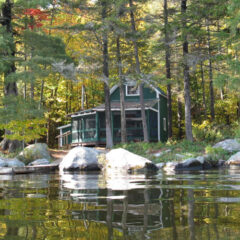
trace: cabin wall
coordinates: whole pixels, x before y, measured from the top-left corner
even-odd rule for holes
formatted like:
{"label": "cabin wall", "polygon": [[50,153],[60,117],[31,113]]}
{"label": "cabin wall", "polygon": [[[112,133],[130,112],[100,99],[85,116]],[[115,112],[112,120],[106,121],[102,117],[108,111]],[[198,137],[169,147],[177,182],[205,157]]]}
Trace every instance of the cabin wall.
{"label": "cabin wall", "polygon": [[154,111],[150,110],[148,110],[148,115],[147,113],[148,119],[147,117],[148,124],[149,140],[152,141],[158,141],[158,113]]}
{"label": "cabin wall", "polygon": [[161,96],[160,97],[160,140],[164,142],[167,141],[168,137],[168,125],[167,108],[167,99],[165,97]]}
{"label": "cabin wall", "polygon": [[[67,144],[71,144],[72,140],[72,135],[71,134],[66,137],[68,138],[67,142],[65,136],[62,140],[62,146],[63,146]],[[62,129],[62,134],[67,133],[65,132],[71,131],[71,126],[67,127]]]}
{"label": "cabin wall", "polygon": [[[156,92],[150,88],[144,87],[143,91],[144,93],[144,99],[147,100],[151,100],[156,99]],[[118,87],[111,95],[110,97],[110,101],[120,101],[120,91]],[[124,88],[124,93],[125,101],[138,101],[140,100],[139,96],[126,96],[126,92]]]}

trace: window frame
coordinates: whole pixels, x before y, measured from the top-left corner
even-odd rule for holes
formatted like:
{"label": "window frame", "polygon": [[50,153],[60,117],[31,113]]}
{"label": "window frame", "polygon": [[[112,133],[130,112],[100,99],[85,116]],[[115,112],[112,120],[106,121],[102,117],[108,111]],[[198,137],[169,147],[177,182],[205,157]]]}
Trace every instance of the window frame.
{"label": "window frame", "polygon": [[137,93],[130,94],[132,93],[129,94],[128,91],[128,87],[136,87],[136,84],[126,84],[125,87],[125,92],[126,96],[139,96],[140,94],[140,89],[138,85],[136,89]]}

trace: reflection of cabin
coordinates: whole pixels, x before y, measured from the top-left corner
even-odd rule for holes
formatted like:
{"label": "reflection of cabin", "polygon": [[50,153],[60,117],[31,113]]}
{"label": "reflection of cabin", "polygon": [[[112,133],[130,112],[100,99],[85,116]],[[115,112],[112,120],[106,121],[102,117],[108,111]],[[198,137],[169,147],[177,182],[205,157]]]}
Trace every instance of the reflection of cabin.
{"label": "reflection of cabin", "polygon": [[[106,141],[105,124],[105,105],[103,104],[94,108],[78,112],[71,115],[71,128],[68,124],[59,128],[60,132],[59,139],[60,146],[62,146],[66,143],[66,139],[73,145],[83,144],[84,145],[104,145]],[[167,141],[167,101],[165,93],[160,88],[148,87],[145,86],[143,90],[144,94],[144,99],[148,130],[148,132],[150,141]],[[139,100],[139,88],[132,84],[125,85],[125,107],[126,115],[127,137],[128,141],[143,141],[143,134],[141,118],[141,112]],[[110,93],[113,133],[113,139],[115,143],[120,142],[121,138],[121,123],[120,100],[120,94],[119,87],[116,85],[111,89]],[[66,137],[66,132],[68,132],[71,131],[70,135]]]}

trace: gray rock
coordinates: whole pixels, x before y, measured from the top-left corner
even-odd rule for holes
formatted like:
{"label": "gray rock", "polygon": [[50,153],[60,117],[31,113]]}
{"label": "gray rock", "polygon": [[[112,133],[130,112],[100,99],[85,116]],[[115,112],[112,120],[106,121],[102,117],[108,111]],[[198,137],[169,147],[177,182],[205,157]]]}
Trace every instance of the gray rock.
{"label": "gray rock", "polygon": [[35,160],[40,159],[46,159],[50,161],[51,159],[51,158],[47,145],[42,143],[35,143],[37,144],[30,145],[27,147],[19,154],[18,158],[26,164],[27,164]]}
{"label": "gray rock", "polygon": [[196,167],[195,166],[199,167],[197,166],[202,166],[202,163],[195,158],[189,158],[180,163],[181,165],[182,163],[182,167],[185,168],[194,167],[192,166]]}
{"label": "gray rock", "polygon": [[233,155],[227,160],[225,164],[228,165],[239,165],[240,167],[240,152],[237,152],[237,153]]}
{"label": "gray rock", "polygon": [[45,159],[38,159],[28,164],[28,166],[45,165],[46,165],[50,164],[49,160]]}
{"label": "gray rock", "polygon": [[195,159],[198,161],[202,164],[204,164],[204,161],[208,159],[206,157],[208,156],[199,156]]}
{"label": "gray rock", "polygon": [[221,148],[227,151],[231,152],[236,151],[240,151],[240,143],[235,139],[228,139],[223,141],[222,141],[214,145],[213,148]]}
{"label": "gray rock", "polygon": [[180,162],[170,162],[165,165],[164,170],[168,172],[175,171],[187,171],[209,169],[215,167],[215,162],[211,163],[208,159],[208,158],[207,154],[206,156],[200,156],[196,158],[189,158]]}
{"label": "gray rock", "polygon": [[167,172],[171,172],[170,173],[176,170],[176,167],[180,164],[177,162],[167,162],[164,167],[163,169]]}
{"label": "gray rock", "polygon": [[148,170],[152,170],[157,171],[158,169],[155,164],[151,161],[147,159],[121,148],[117,148],[119,149],[114,149],[107,153],[106,156],[106,160],[105,169],[112,171],[123,172],[123,173],[127,171]]}
{"label": "gray rock", "polygon": [[25,164],[17,159],[13,159],[6,161],[7,165],[7,167],[13,168],[14,167],[24,167],[25,165]]}
{"label": "gray rock", "polygon": [[160,152],[154,153],[153,156],[157,157],[161,157],[161,156],[166,154],[172,151],[170,150],[172,149],[167,149],[167,150]]}
{"label": "gray rock", "polygon": [[156,152],[158,153],[154,153],[153,156],[158,157],[162,156],[163,154],[164,156],[164,152]]}
{"label": "gray rock", "polygon": [[97,150],[92,148],[84,147],[82,147],[78,146],[80,147],[76,147],[69,151],[69,153],[64,157],[62,161],[59,165],[59,169],[60,171],[75,170],[81,170],[85,171],[90,170],[100,170],[101,168],[100,164],[98,162],[98,157],[101,153]]}

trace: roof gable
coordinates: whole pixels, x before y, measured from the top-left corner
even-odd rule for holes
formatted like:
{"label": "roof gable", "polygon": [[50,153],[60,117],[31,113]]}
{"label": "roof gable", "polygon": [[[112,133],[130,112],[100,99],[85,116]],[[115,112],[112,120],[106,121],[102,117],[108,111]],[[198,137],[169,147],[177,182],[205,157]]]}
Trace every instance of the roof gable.
{"label": "roof gable", "polygon": [[[160,95],[166,98],[167,97],[164,91],[158,87],[156,87],[151,84],[149,85],[145,84],[145,87],[148,88],[149,88],[155,91],[157,95]],[[112,95],[119,87],[119,85],[117,84],[113,86],[110,90],[110,95]],[[126,85],[128,84],[123,84]]]}

